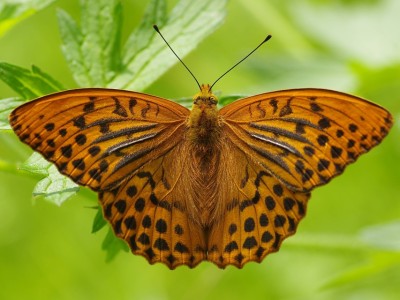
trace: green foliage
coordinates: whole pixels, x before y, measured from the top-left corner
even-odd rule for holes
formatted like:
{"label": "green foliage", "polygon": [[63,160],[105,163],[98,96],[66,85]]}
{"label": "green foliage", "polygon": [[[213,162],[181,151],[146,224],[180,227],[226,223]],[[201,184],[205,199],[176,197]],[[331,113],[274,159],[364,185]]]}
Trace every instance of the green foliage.
{"label": "green foliage", "polygon": [[167,18],[165,15],[165,6],[164,1],[151,1],[143,20],[138,29],[131,34],[123,50],[122,63],[124,70],[109,83],[109,87],[126,89],[131,90],[142,90],[146,88],[157,79],[177,62],[165,44],[156,34],[153,28],[149,28],[148,24],[157,24],[174,49],[178,49],[181,57],[185,56],[191,51],[206,37],[218,28],[221,24],[225,17],[225,12],[226,0],[206,0],[202,1],[180,0],[171,12]]}
{"label": "green foliage", "polygon": [[56,81],[49,75],[45,73],[36,66],[32,66],[32,70],[25,69],[17,66],[6,63],[0,63],[0,79],[9,85],[15,91],[25,100],[29,100],[37,97],[64,89],[61,84]]}
{"label": "green foliage", "polygon": [[116,238],[114,233],[112,229],[108,227],[107,235],[103,241],[102,245],[102,249],[107,252],[106,253],[106,262],[110,262],[113,258],[114,259],[117,254],[122,250],[126,252],[130,251],[128,246],[125,242],[120,239]]}
{"label": "green foliage", "polygon": [[143,90],[151,84],[176,63],[176,59],[171,59],[171,52],[153,29],[152,25],[157,24],[174,47],[179,49],[179,53],[183,57],[195,48],[197,44],[218,27],[221,23],[225,15],[224,7],[227,1],[208,0],[200,2],[186,0],[180,1],[171,12],[170,17],[166,15],[166,0],[151,0],[142,20],[138,27],[132,31],[121,51],[122,6],[114,1],[104,0],[99,1],[89,0],[81,2],[82,20],[80,27],[65,11],[59,11],[58,16],[61,35],[63,42],[62,49],[77,84],[82,87],[95,86],[134,90]]}
{"label": "green foliage", "polygon": [[19,2],[11,0],[3,0],[0,4],[0,37],[21,21],[32,15],[54,2],[56,0],[39,0],[21,1]]}
{"label": "green foliage", "polygon": [[54,165],[46,161],[42,156],[37,153],[33,153],[29,159],[26,162],[19,166],[19,170],[45,177],[38,182],[33,191],[34,198],[39,199],[43,198],[44,199],[59,206],[65,201],[75,194],[79,189],[78,185],[73,182],[68,178],[60,174]]}
{"label": "green foliage", "polygon": [[95,233],[102,229],[107,223],[105,219],[103,217],[103,213],[101,207],[99,207],[98,206],[97,211],[95,218],[93,222],[92,229],[92,233]]}
{"label": "green foliage", "polygon": [[120,55],[119,51],[120,35],[122,23],[122,6],[114,1],[104,0],[96,1],[91,0],[87,1],[81,1],[81,27],[79,27],[76,21],[63,10],[58,11],[59,28],[63,42],[62,47],[63,52],[71,71],[78,85],[84,87],[105,87],[120,69]]}
{"label": "green foliage", "polygon": [[[215,93],[218,98],[218,106],[221,107],[222,107],[238,99],[243,98],[246,96],[244,95],[221,95],[220,97],[219,93]],[[193,98],[191,97],[187,97],[183,98],[177,99],[175,101],[183,106],[184,106],[190,109],[192,106],[193,102]]]}
{"label": "green foliage", "polygon": [[10,98],[0,99],[0,130],[9,129],[10,129],[10,126],[8,121],[8,117],[12,110],[16,107],[20,105],[24,102],[21,98],[15,97]]}
{"label": "green foliage", "polygon": [[0,79],[6,83],[20,95],[21,98],[17,97],[2,99],[0,101],[0,129],[10,129],[8,122],[8,116],[11,111],[25,101],[34,98],[36,98],[42,95],[58,91],[63,89],[62,85],[55,80],[49,75],[45,73],[36,66],[32,66],[32,70],[25,69],[20,67],[2,62],[4,63],[0,63]]}

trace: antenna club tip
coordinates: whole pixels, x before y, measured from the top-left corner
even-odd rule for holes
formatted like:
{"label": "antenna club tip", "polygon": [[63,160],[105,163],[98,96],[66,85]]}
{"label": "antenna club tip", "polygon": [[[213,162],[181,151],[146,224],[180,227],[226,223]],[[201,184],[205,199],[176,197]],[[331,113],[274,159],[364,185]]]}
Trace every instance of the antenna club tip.
{"label": "antenna club tip", "polygon": [[158,33],[159,31],[159,29],[157,25],[155,24],[154,23],[153,27]]}
{"label": "antenna club tip", "polygon": [[269,34],[265,39],[264,42],[266,42],[272,38],[272,35]]}

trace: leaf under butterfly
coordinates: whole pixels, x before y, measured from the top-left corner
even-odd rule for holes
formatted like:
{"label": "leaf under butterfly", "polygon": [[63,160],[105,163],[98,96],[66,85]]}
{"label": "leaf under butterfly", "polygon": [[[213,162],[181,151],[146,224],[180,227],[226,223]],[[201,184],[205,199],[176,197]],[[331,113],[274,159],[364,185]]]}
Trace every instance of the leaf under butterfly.
{"label": "leaf under butterfly", "polygon": [[40,198],[50,202],[59,206],[75,194],[79,190],[79,186],[70,179],[60,174],[55,166],[47,161],[38,153],[34,152],[26,162],[19,166],[19,170],[27,172],[45,177],[38,182],[34,189],[33,194],[34,198]]}
{"label": "leaf under butterfly", "polygon": [[25,101],[20,98],[16,97],[12,97],[14,98],[10,98],[2,99],[0,101],[0,130],[11,129],[8,119],[9,115],[14,108],[20,105]]}
{"label": "leaf under butterfly", "polygon": [[121,240],[115,237],[115,236],[112,229],[110,228],[109,227],[105,238],[102,243],[102,249],[107,252],[106,253],[106,262],[110,262],[120,251],[128,252],[129,251],[129,247]]}
{"label": "leaf under butterfly", "polygon": [[99,206],[97,210],[97,211],[96,215],[93,221],[92,228],[92,233],[95,233],[102,229],[103,227],[107,225],[107,223],[103,216],[102,210],[100,206]]}
{"label": "leaf under butterfly", "polygon": [[[220,97],[217,93],[215,94],[219,96],[218,106],[220,108],[233,102],[234,101],[246,97],[243,95],[235,95],[237,94],[229,95],[221,95]],[[189,109],[192,108],[193,104],[193,97],[187,97],[183,98],[180,98],[173,101],[177,103]]]}

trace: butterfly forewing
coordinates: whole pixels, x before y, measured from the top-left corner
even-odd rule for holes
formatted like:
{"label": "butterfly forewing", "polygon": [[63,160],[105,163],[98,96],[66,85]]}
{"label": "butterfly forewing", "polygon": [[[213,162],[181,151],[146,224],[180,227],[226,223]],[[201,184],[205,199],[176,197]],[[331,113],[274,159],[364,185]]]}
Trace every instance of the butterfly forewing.
{"label": "butterfly forewing", "polygon": [[391,116],[385,109],[357,97],[333,91],[314,89],[301,89],[275,92],[258,95],[238,101],[221,109],[220,113],[224,121],[226,134],[239,148],[287,187],[295,191],[306,192],[317,186],[327,183],[331,178],[342,173],[346,165],[356,160],[359,155],[367,151],[380,142],[387,135],[392,123]]}
{"label": "butterfly forewing", "polygon": [[44,97],[26,104],[16,109],[10,117],[12,127],[23,141],[42,154],[47,159],[55,163],[61,172],[67,175],[81,185],[86,185],[95,190],[106,190],[118,186],[120,182],[125,180],[154,156],[160,156],[182,141],[184,124],[189,113],[187,109],[173,102],[142,94],[123,91],[100,89],[85,89],[59,93]]}

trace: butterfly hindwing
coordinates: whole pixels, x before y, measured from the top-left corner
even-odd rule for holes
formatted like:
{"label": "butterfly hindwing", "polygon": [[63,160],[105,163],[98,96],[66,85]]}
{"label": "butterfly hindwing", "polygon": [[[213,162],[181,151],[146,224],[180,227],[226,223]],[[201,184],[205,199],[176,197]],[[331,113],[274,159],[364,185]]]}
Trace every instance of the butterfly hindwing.
{"label": "butterfly hindwing", "polygon": [[140,169],[128,180],[120,185],[117,189],[100,193],[99,199],[103,207],[103,214],[113,226],[115,234],[127,242],[133,253],[144,256],[150,263],[161,262],[165,264],[171,269],[183,264],[194,267],[204,259],[206,246],[202,229],[188,219],[184,200],[173,197],[175,186],[180,179],[183,165],[175,159],[182,149],[179,145],[163,156],[153,160]]}
{"label": "butterfly hindwing", "polygon": [[301,191],[306,192],[317,186],[327,183],[330,179],[342,173],[346,165],[356,160],[358,156],[375,146],[386,136],[392,124],[391,115],[383,108],[357,97],[333,91],[314,89],[299,89],[282,91],[263,94],[237,101],[221,109],[220,113],[224,121],[226,135],[243,151],[264,167],[266,171],[274,176],[282,183],[294,191]]}
{"label": "butterfly hindwing", "polygon": [[235,192],[230,199],[226,199],[225,206],[225,211],[223,215],[211,230],[208,242],[208,259],[223,269],[228,265],[234,265],[240,268],[249,261],[261,262],[268,253],[278,251],[283,240],[287,237],[294,234],[300,220],[305,216],[307,204],[310,194],[291,191],[273,176],[266,172],[263,167],[256,163],[230,141],[226,141],[224,151],[229,150],[230,158],[222,157],[221,164],[225,166],[225,175],[231,187]]}

